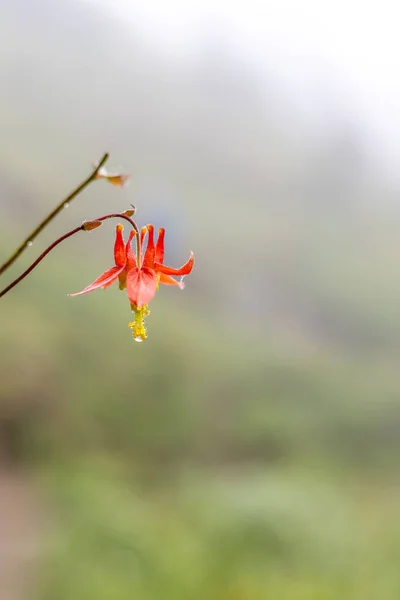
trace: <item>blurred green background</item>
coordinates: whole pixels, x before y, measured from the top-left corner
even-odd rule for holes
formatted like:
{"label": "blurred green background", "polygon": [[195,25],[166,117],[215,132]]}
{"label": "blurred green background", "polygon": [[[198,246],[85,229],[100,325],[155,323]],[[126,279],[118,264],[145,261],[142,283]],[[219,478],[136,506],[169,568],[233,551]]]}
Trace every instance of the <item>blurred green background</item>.
{"label": "blurred green background", "polygon": [[[79,298],[68,298],[113,264],[114,223],[64,242],[22,283],[1,300],[0,427],[0,600],[161,600],[397,600],[400,596],[400,481],[398,471],[400,444],[400,286],[398,277],[400,218],[398,185],[372,157],[370,136],[354,104],[336,80],[335,94],[299,93],[283,81],[292,77],[273,53],[266,57],[263,74],[211,22],[209,35],[199,37],[195,52],[169,52],[138,23],[125,21],[100,2],[18,0],[0,4],[0,177],[1,261],[5,259],[40,219],[90,172],[91,162],[110,152],[109,166],[133,173],[130,187],[120,190],[102,181],[94,183],[57,218],[2,278],[4,288],[54,239],[83,220],[136,205],[138,226],[151,222],[166,229],[166,263],[180,267],[193,249],[197,262],[184,291],[163,287],[152,302],[146,343],[134,344],[127,324],[131,317],[126,296],[115,287]],[[329,68],[319,86],[332,90]]]}

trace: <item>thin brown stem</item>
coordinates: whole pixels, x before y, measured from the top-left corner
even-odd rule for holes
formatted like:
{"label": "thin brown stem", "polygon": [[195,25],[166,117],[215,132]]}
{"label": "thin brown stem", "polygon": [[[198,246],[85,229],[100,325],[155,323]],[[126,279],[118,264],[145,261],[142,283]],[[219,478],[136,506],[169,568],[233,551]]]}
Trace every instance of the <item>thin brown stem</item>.
{"label": "thin brown stem", "polygon": [[76,233],[83,229],[83,226],[81,225],[60,237],[47,248],[27,269],[16,279],[0,292],[0,298],[7,293],[26,277],[45,257],[52,250],[58,245],[62,242]]}
{"label": "thin brown stem", "polygon": [[58,213],[78,195],[95,179],[98,172],[108,159],[109,154],[105,153],[90,176],[58,204],[58,205],[26,238],[9,258],[0,267],[0,275],[15,262],[15,261],[39,234],[53,219]]}
{"label": "thin brown stem", "polygon": [[[33,270],[54,248],[67,239],[80,231],[85,231],[85,223],[68,232],[53,242],[30,266],[16,279],[0,292],[0,298],[10,291],[12,289],[33,271]],[[95,219],[92,221],[102,221],[113,218],[120,218],[128,221],[135,231],[137,240],[139,237],[139,230],[135,222],[128,216],[122,213],[113,213],[111,214],[105,215]]]}

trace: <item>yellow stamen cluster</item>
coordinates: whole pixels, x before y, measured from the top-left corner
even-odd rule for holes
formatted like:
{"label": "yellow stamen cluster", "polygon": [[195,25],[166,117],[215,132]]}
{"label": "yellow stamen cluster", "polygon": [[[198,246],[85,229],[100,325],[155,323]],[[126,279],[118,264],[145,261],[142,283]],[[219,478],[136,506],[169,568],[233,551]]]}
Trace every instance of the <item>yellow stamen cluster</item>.
{"label": "yellow stamen cluster", "polygon": [[131,308],[135,315],[134,321],[129,323],[129,327],[131,328],[133,337],[135,341],[140,342],[144,341],[147,337],[147,332],[144,321],[146,317],[150,314],[147,304],[139,308],[133,304],[131,304]]}

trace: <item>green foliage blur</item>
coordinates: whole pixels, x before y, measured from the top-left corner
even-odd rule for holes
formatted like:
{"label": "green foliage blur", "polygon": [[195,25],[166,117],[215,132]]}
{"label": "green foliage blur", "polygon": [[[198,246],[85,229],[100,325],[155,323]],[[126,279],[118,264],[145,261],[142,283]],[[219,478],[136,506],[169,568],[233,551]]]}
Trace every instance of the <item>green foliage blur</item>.
{"label": "green foliage blur", "polygon": [[176,65],[102,15],[75,2],[40,0],[31,12],[28,0],[0,6],[0,76],[5,91],[0,101],[1,147],[0,257],[4,260],[37,222],[91,170],[90,161],[110,151],[110,167],[119,162],[133,175],[130,187],[119,191],[103,181],[96,182],[52,223],[2,279],[5,287],[55,238],[86,219],[136,204],[138,225],[166,226],[167,263],[180,267],[193,249],[197,263],[184,292],[164,286],[150,305],[147,341],[139,346],[131,339],[129,301],[117,286],[78,298],[67,298],[112,265],[113,223],[62,244],[23,282],[1,300],[0,455],[8,463],[29,468],[45,491],[51,510],[51,524],[32,596],[36,600],[162,600],[398,600],[400,593],[400,554],[398,458],[400,450],[400,378],[398,366],[400,323],[398,268],[400,220],[395,191],[365,158],[359,124],[345,119],[340,127],[333,121],[319,137],[302,121],[289,94],[271,80],[269,97],[262,96],[257,80],[219,46],[206,47],[195,65]]}

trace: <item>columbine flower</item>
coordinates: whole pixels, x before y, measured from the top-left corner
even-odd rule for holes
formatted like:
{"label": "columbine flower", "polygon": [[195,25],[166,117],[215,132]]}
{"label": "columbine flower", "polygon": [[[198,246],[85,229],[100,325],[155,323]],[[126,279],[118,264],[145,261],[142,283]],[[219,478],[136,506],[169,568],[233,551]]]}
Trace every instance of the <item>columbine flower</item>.
{"label": "columbine flower", "polygon": [[[179,270],[164,265],[164,238],[165,232],[164,228],[159,229],[157,243],[154,245],[154,225],[148,225],[142,229],[137,244],[137,254],[133,253],[132,242],[135,235],[134,229],[130,233],[128,243],[124,243],[122,232],[124,227],[117,224],[114,251],[115,266],[107,270],[90,285],[80,292],[69,296],[76,296],[85,294],[99,288],[107,288],[118,279],[120,290],[126,289],[131,304],[131,308],[135,315],[134,321],[129,324],[131,328],[134,339],[139,342],[144,341],[147,336],[144,320],[150,313],[148,309],[148,304],[155,294],[160,284],[173,285],[183,289],[183,277],[191,272],[194,262],[194,256],[192,252],[188,261]],[[143,253],[143,244],[146,233],[148,237],[146,251]],[[172,275],[181,276],[180,280],[173,279]]]}

